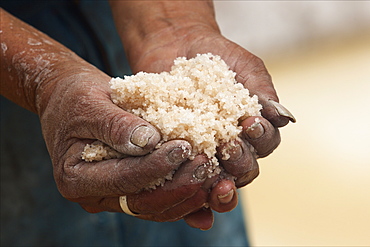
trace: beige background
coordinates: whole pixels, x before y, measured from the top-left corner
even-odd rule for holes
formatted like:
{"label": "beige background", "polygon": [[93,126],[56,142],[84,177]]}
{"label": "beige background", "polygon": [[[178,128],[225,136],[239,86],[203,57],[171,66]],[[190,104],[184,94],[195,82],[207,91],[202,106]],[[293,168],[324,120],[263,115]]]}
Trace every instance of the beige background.
{"label": "beige background", "polygon": [[262,58],[271,74],[282,103],[293,112],[297,120],[297,124],[290,124],[281,131],[283,140],[278,149],[269,157],[259,160],[261,174],[251,185],[240,190],[245,208],[249,235],[254,246],[370,246],[370,39],[370,2],[304,1],[285,2],[281,1],[215,1],[217,16],[223,34]]}

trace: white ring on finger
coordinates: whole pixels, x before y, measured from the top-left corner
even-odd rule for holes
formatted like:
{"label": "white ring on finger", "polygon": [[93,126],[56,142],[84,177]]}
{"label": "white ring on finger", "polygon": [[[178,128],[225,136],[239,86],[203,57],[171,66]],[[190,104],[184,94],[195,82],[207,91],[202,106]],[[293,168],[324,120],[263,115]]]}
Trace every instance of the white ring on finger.
{"label": "white ring on finger", "polygon": [[120,196],[119,199],[119,203],[121,208],[123,212],[129,215],[134,216],[139,216],[139,214],[132,212],[129,208],[127,202],[127,197],[125,196]]}

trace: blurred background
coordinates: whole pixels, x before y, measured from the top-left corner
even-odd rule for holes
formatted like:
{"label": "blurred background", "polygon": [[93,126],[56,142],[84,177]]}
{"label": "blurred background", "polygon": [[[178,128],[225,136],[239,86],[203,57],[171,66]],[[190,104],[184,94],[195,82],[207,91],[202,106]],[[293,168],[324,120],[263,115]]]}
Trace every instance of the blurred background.
{"label": "blurred background", "polygon": [[370,246],[370,1],[215,1],[218,22],[224,35],[263,59],[272,77],[281,102],[285,106],[295,115],[297,122],[281,129],[282,143],[276,151],[267,158],[259,160],[261,172],[259,177],[249,186],[240,190],[245,211],[249,235],[253,246]]}

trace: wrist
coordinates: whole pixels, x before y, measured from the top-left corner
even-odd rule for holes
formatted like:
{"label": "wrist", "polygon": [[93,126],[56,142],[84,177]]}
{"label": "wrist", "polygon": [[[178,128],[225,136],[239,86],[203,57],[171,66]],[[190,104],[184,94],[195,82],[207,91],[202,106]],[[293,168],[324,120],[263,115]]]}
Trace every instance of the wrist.
{"label": "wrist", "polygon": [[196,35],[192,36],[191,34],[198,33],[199,30],[205,30],[220,33],[216,20],[212,1],[129,1],[111,1],[112,10],[118,32],[121,38],[127,54],[130,60],[137,50],[148,49],[147,44],[150,43],[156,46],[164,46],[172,42],[173,43],[179,40],[187,39],[190,40],[196,38]]}
{"label": "wrist", "polygon": [[1,35],[3,54],[1,57],[1,94],[19,105],[35,113],[39,113],[39,106],[41,99],[40,95],[45,94],[52,89],[52,81],[59,77],[68,70],[83,60],[71,51],[56,41],[1,9],[2,20],[0,37]]}

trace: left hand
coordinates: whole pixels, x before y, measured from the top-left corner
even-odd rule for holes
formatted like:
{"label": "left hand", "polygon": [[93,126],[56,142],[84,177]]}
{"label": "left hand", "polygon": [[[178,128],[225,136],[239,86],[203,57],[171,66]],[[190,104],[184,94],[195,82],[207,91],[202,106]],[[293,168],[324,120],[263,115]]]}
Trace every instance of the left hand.
{"label": "left hand", "polygon": [[[209,204],[212,209],[218,212],[224,212],[232,210],[237,204],[237,198],[236,187],[242,187],[249,183],[258,176],[259,170],[256,157],[263,157],[268,155],[277,147],[280,142],[280,135],[277,127],[285,125],[289,120],[285,117],[280,116],[275,111],[271,110],[270,100],[278,101],[278,99],[269,75],[261,60],[246,50],[225,38],[213,30],[193,27],[189,35],[184,37],[173,35],[174,40],[166,40],[155,44],[153,39],[149,37],[141,48],[139,53],[137,49],[135,55],[130,61],[134,73],[141,71],[158,73],[164,71],[169,71],[175,58],[182,56],[189,58],[196,56],[199,53],[211,53],[219,56],[229,65],[231,69],[237,73],[237,80],[250,90],[251,95],[256,94],[264,108],[262,112],[263,117],[258,117],[260,123],[254,129],[250,128],[255,122],[255,117],[249,117],[240,123],[243,127],[243,131],[235,147],[233,147],[232,154],[229,160],[225,160],[219,159],[226,172],[237,178],[235,182],[231,179],[220,179],[210,192],[209,200]],[[199,215],[211,215],[209,210],[201,210],[185,217],[188,224],[196,226],[204,218]],[[223,203],[221,198],[233,197],[230,201]],[[230,145],[226,145],[220,148],[230,149]],[[169,37],[171,35],[161,34],[165,37]],[[255,151],[251,151],[251,145]]]}
{"label": "left hand", "polygon": [[[211,1],[182,2],[174,2],[170,1],[164,2],[125,2],[111,1],[112,8],[117,28],[123,42],[133,74],[141,71],[157,73],[164,71],[169,71],[175,58],[180,57],[192,58],[198,54],[211,53],[221,57],[237,75],[236,80],[250,90],[250,95],[257,95],[263,108],[259,124],[255,124],[255,117],[246,118],[239,124],[244,127],[239,140],[235,140],[238,145],[225,144],[217,151],[221,153],[222,149],[228,149],[231,156],[229,160],[219,160],[225,171],[212,186],[209,195],[209,207],[218,212],[224,212],[232,210],[237,204],[237,197],[236,188],[242,187],[253,181],[258,175],[259,171],[257,157],[264,157],[270,154],[280,143],[280,134],[278,128],[286,125],[290,120],[295,121],[294,117],[280,104],[270,76],[261,59],[257,57],[245,49],[222,36],[215,20],[213,6]],[[201,228],[213,219],[211,209],[200,209],[184,217],[186,222],[191,226]]]}

